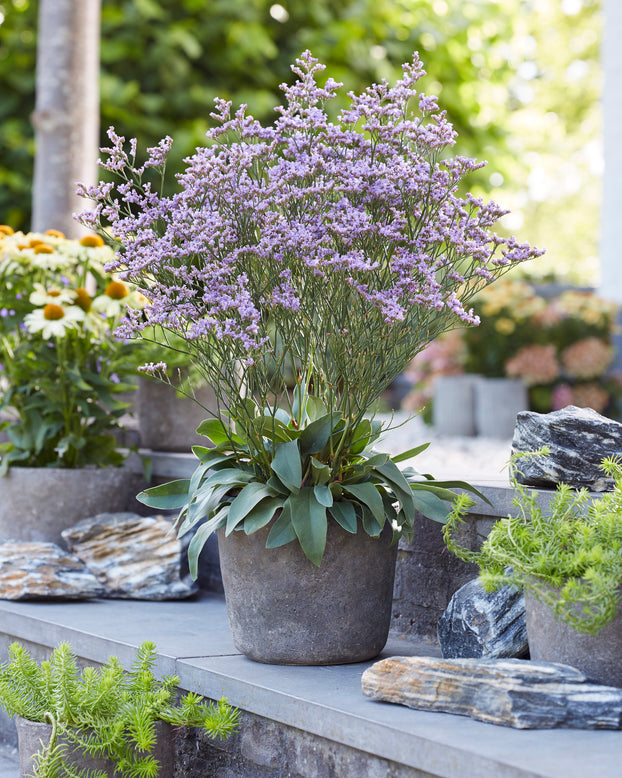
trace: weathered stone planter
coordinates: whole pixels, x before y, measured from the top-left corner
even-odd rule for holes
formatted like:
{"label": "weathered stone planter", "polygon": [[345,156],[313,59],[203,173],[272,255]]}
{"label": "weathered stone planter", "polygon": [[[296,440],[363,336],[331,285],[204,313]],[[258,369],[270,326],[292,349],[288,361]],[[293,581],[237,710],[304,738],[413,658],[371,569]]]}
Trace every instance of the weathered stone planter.
{"label": "weathered stone planter", "polygon": [[526,592],[525,597],[527,632],[531,659],[563,663],[577,668],[593,681],[610,686],[622,687],[622,607],[618,611],[617,616],[596,635],[580,633],[565,623],[556,620],[550,608],[539,602],[531,593]]}
{"label": "weathered stone planter", "polygon": [[517,414],[528,409],[528,395],[526,386],[521,379],[501,378],[479,378],[475,386],[474,399],[475,426],[478,436],[502,439],[508,439],[512,438],[516,422]]}
{"label": "weathered stone planter", "polygon": [[235,531],[227,538],[221,529],[218,534],[222,577],[229,620],[235,647],[253,660],[266,663],[302,665],[341,664],[365,661],[378,655],[386,643],[389,630],[397,545],[391,545],[392,532],[387,526],[379,539],[370,538],[361,528],[355,536],[330,521],[325,554],[319,569],[306,558],[297,541],[275,549],[265,549],[268,527],[248,536],[242,531]]}
{"label": "weathered stone planter", "polygon": [[189,452],[192,445],[209,445],[205,437],[197,435],[195,431],[201,422],[210,416],[204,408],[216,409],[215,395],[210,387],[201,387],[195,391],[198,402],[188,398],[178,397],[174,388],[159,381],[140,378],[138,384],[137,398],[138,418],[141,442],[142,446],[153,450],[183,452]]}
{"label": "weathered stone planter", "polygon": [[[41,750],[42,742],[47,745],[52,733],[52,726],[44,723],[30,721],[17,716],[16,721],[19,755],[20,778],[25,778],[31,775],[34,767],[33,756]],[[157,778],[170,778],[173,774],[174,748],[174,732],[170,725],[159,720],[156,724],[156,743],[152,754],[159,762],[160,768],[157,774]],[[111,778],[120,774],[114,770],[114,763],[108,758],[96,758],[78,751],[72,751],[68,750],[66,759],[68,763],[77,768],[90,771],[99,770]]]}
{"label": "weathered stone planter", "polygon": [[132,496],[132,473],[124,468],[106,468],[88,467],[79,469],[11,467],[6,477],[0,478],[0,537],[4,540],[29,541],[47,541],[62,545],[61,531],[83,519],[104,512],[112,512],[124,510]]}

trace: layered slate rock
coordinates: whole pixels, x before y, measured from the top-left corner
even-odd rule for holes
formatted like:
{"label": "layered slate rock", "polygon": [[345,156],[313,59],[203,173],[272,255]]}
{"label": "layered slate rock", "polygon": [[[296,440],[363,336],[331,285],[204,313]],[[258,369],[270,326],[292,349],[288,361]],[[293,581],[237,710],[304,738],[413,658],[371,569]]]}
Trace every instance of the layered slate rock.
{"label": "layered slate rock", "polygon": [[521,591],[514,587],[505,586],[494,592],[486,592],[477,578],[461,587],[452,597],[438,624],[437,634],[443,658],[521,658],[528,656],[528,649],[524,597]]}
{"label": "layered slate rock", "polygon": [[590,683],[579,670],[565,665],[543,662],[531,662],[514,659],[497,660],[487,659],[440,659],[425,657],[394,657],[377,662],[364,672],[362,678],[362,693],[375,700],[401,704],[414,709],[468,716],[479,721],[521,729],[571,728],[576,729],[622,729],[622,689]]}
{"label": "layered slate rock", "polygon": [[62,533],[63,539],[71,550],[94,574],[105,590],[105,596],[110,598],[154,600],[183,599],[196,593],[198,588],[187,574],[182,575],[182,555],[184,548],[176,536],[171,521],[161,516],[144,517],[130,512],[104,513],[82,521]]}
{"label": "layered slate rock", "polygon": [[8,541],[0,545],[0,598],[11,600],[50,599],[68,599],[72,600],[93,598],[103,595],[103,588],[94,575],[79,560],[57,545],[50,542],[28,542]]}
{"label": "layered slate rock", "polygon": [[550,487],[559,483],[565,483],[577,487],[585,487],[593,491],[604,491],[613,489],[613,480],[607,477],[601,468],[603,458],[615,455],[622,455],[622,423],[602,416],[592,409],[569,406],[561,410],[545,414],[526,411],[518,414],[512,446],[514,452],[535,451],[546,445],[549,449],[548,455],[521,458],[515,468],[515,475],[518,482],[526,485]]}

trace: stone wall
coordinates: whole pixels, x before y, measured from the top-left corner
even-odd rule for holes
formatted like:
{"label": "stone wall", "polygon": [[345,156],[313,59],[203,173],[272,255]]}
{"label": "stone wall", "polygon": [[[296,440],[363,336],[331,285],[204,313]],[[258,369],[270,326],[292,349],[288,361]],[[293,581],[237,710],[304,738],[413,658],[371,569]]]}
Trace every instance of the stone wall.
{"label": "stone wall", "polygon": [[[438,621],[456,590],[477,575],[476,565],[464,563],[446,549],[442,535],[442,525],[426,518],[418,512],[416,516],[414,541],[409,544],[402,540],[399,545],[394,592],[392,619],[392,631],[413,639],[437,642],[436,631]],[[479,548],[489,531],[495,519],[489,516],[469,515],[467,525],[460,538],[462,545],[473,550]]]}
{"label": "stone wall", "polygon": [[239,732],[223,742],[208,737],[196,730],[185,730],[178,733],[176,744],[176,757],[174,778],[203,778],[207,775],[213,778],[355,778],[435,778],[431,774],[395,763],[256,715],[241,711]]}

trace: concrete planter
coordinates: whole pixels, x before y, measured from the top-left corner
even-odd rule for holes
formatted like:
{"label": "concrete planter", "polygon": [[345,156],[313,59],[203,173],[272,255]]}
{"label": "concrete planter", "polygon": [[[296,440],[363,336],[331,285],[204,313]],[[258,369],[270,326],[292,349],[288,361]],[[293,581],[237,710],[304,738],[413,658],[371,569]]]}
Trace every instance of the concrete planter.
{"label": "concrete planter", "polygon": [[506,378],[479,378],[476,383],[474,394],[474,414],[476,431],[478,436],[501,439],[511,439],[513,435],[517,414],[529,408],[527,388],[522,380]]}
{"label": "concrete planter", "polygon": [[192,445],[208,445],[207,439],[196,434],[195,430],[203,420],[210,417],[205,408],[216,410],[216,399],[211,387],[205,386],[195,390],[198,402],[188,398],[178,397],[173,387],[155,380],[139,378],[137,396],[138,420],[142,447],[159,451],[189,452]]}
{"label": "concrete planter", "polygon": [[619,659],[622,655],[622,608],[618,610],[617,616],[596,635],[580,633],[565,623],[555,619],[552,611],[545,605],[541,603],[530,593],[526,592],[525,597],[527,632],[531,660],[557,662],[578,668],[591,680],[605,685],[622,687],[622,663]]}
{"label": "concrete planter", "polygon": [[474,411],[474,394],[478,376],[465,374],[452,376],[442,376],[437,378],[434,385],[433,412],[433,426],[437,433],[442,435],[463,436],[472,436],[476,434]]}
{"label": "concrete planter", "polygon": [[129,500],[133,497],[132,478],[131,472],[124,468],[104,468],[90,467],[78,469],[12,467],[6,476],[0,479],[0,539],[30,542],[47,541],[62,545],[61,531],[83,519],[103,512],[125,510]]}
{"label": "concrete planter", "polygon": [[308,665],[341,664],[366,661],[378,655],[386,643],[390,624],[397,545],[391,545],[392,532],[387,525],[379,539],[370,538],[360,527],[356,535],[349,534],[333,521],[329,520],[326,551],[321,566],[317,568],[305,557],[297,541],[276,549],[265,549],[269,527],[247,536],[243,531],[235,531],[226,538],[222,529],[218,532],[221,569],[228,616],[236,649],[255,661],[274,664]]}
{"label": "concrete planter", "polygon": [[[18,716],[15,718],[18,740],[20,778],[25,778],[33,773],[34,766],[33,758],[50,739],[52,732],[52,726],[44,723],[30,721]],[[159,763],[160,768],[157,774],[158,778],[169,778],[173,775],[174,753],[174,732],[170,725],[159,720],[156,724],[156,744],[152,753]],[[66,762],[79,770],[101,771],[110,778],[120,775],[115,771],[113,761],[107,758],[96,758],[76,750],[71,750],[70,745],[67,751]]]}

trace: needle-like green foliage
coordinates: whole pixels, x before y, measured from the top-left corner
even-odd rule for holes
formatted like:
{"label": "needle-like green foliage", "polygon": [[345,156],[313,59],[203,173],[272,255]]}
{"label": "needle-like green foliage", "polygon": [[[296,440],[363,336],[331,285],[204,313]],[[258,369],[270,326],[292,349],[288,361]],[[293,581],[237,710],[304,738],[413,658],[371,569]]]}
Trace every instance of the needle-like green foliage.
{"label": "needle-like green foliage", "polygon": [[79,672],[76,657],[68,643],[61,643],[51,654],[50,659],[38,664],[18,642],[9,647],[9,660],[0,665],[0,703],[10,716],[18,715],[28,720],[52,724],[52,736],[35,757],[34,778],[106,778],[100,771],[79,770],[67,762],[67,752],[75,748],[96,757],[107,757],[113,761],[116,775],[132,778],[152,778],[158,774],[159,763],[152,753],[156,744],[156,722],[161,720],[176,726],[201,727],[213,736],[224,739],[236,729],[239,713],[221,700],[216,703],[203,701],[198,695],[189,692],[177,702],[176,695],[179,679],[173,675],[158,679],[153,674],[157,648],[150,642],[144,642],[138,649],[136,658],[129,672],[125,671],[116,657],[112,657],[100,668],[88,666]]}
{"label": "needle-like green foliage", "polygon": [[622,596],[622,459],[613,457],[602,460],[602,468],[615,482],[613,490],[594,500],[586,489],[574,490],[567,484],[559,484],[547,513],[542,510],[534,492],[512,479],[516,495],[513,501],[519,514],[502,519],[495,524],[479,552],[470,551],[462,547],[456,537],[468,506],[468,498],[464,495],[456,503],[450,519],[443,529],[446,544],[451,551],[465,561],[476,563],[480,569],[480,580],[489,592],[503,585],[516,585],[528,591],[553,610],[556,616],[580,632],[596,634],[616,616]]}

